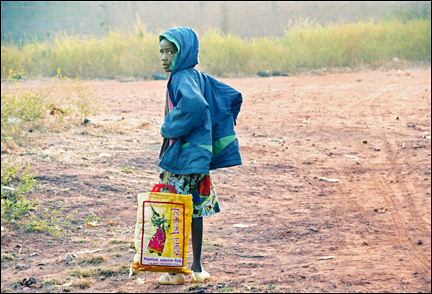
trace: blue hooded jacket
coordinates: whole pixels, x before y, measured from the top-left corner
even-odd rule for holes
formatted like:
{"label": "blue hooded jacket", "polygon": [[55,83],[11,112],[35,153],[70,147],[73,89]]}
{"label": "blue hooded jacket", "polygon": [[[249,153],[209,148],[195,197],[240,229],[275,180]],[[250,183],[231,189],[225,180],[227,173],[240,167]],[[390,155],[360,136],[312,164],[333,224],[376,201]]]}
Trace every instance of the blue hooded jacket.
{"label": "blue hooded jacket", "polygon": [[165,118],[161,131],[164,137],[175,140],[162,156],[159,166],[167,171],[177,174],[208,174],[209,170],[242,164],[238,141],[234,128],[242,101],[242,96],[240,92],[202,72],[195,70],[194,66],[198,63],[199,41],[197,36],[193,30],[183,27],[169,30],[160,36],[160,40],[164,37],[177,46],[178,51],[174,56],[170,67],[171,73],[167,86],[169,96],[174,107]]}

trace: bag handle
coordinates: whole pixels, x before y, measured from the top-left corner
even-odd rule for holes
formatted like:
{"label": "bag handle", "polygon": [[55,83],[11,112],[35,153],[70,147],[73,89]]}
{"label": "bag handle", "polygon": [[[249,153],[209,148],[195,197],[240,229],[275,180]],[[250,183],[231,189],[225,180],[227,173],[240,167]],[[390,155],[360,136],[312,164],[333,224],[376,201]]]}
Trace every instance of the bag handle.
{"label": "bag handle", "polygon": [[151,192],[161,192],[159,191],[163,188],[167,188],[169,192],[170,193],[177,194],[177,191],[175,187],[171,185],[163,184],[155,184]]}

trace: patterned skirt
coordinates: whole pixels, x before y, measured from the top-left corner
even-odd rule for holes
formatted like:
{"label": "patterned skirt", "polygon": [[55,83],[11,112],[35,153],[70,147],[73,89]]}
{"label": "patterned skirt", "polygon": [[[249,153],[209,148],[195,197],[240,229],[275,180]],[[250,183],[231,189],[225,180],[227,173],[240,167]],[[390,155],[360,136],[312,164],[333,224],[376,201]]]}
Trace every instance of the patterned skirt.
{"label": "patterned skirt", "polygon": [[193,218],[197,218],[201,217],[214,215],[216,213],[220,212],[220,209],[216,193],[210,174],[198,174],[182,175],[174,174],[162,169],[159,180],[159,184],[165,184],[174,186],[177,190],[177,194],[182,194],[186,195],[191,194],[193,197]]}

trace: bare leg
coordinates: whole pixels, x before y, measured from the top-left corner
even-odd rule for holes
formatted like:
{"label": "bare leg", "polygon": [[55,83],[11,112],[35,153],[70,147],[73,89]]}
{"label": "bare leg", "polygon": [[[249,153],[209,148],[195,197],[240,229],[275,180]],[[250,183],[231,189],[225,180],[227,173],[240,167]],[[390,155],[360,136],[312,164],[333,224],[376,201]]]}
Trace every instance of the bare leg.
{"label": "bare leg", "polygon": [[191,229],[192,233],[193,258],[192,271],[197,272],[202,272],[201,259],[202,244],[203,234],[203,218],[201,217],[199,218],[193,218],[192,221],[192,225]]}

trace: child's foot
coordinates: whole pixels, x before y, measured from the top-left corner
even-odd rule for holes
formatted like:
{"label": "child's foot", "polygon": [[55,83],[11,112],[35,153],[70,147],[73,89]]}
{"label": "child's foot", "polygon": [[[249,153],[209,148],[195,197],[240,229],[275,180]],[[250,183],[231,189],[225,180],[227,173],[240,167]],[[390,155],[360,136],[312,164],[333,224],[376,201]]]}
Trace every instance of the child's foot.
{"label": "child's foot", "polygon": [[192,272],[192,277],[191,275],[192,282],[197,283],[203,282],[205,280],[210,278],[210,274],[207,272],[203,270],[201,271],[203,272]]}
{"label": "child's foot", "polygon": [[161,284],[166,285],[175,285],[184,284],[185,282],[185,278],[183,274],[176,274],[166,273],[158,278],[158,282]]}

